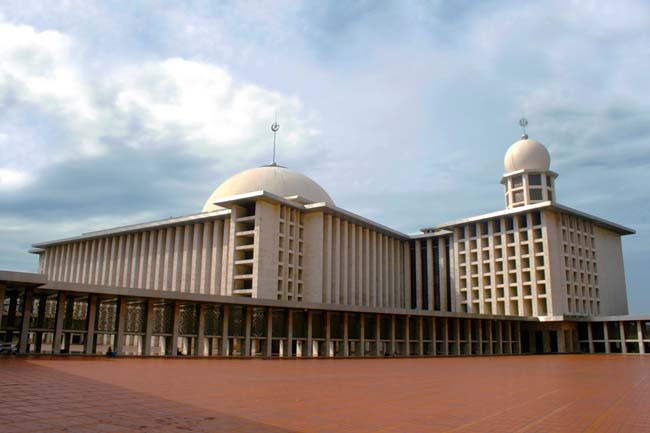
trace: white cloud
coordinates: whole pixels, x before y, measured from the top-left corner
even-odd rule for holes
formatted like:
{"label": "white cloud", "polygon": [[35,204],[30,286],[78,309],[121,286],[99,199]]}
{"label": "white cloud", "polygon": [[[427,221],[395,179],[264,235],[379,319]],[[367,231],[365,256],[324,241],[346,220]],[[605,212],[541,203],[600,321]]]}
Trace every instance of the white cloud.
{"label": "white cloud", "polygon": [[[77,137],[78,145],[73,147],[63,142],[58,150],[50,146],[39,148],[29,142],[13,143],[14,152],[20,152],[21,165],[27,166],[31,163],[45,163],[64,154],[81,152],[85,154],[97,152],[97,146],[84,133],[83,125],[93,122],[97,116],[96,108],[92,103],[85,83],[72,57],[75,47],[71,39],[62,33],[50,30],[40,32],[29,26],[0,22],[0,107],[6,114],[24,109],[36,114],[54,118],[68,129]],[[9,159],[11,150],[7,149],[0,161]]]}
{"label": "white cloud", "polygon": [[[269,126],[275,114],[279,114],[282,127],[281,137],[283,149],[300,155],[300,145],[317,131],[308,125],[313,119],[304,114],[299,100],[259,86],[236,81],[227,70],[207,63],[177,58],[148,61],[135,65],[116,67],[99,76],[90,75],[74,58],[75,42],[70,36],[53,30],[39,31],[29,26],[0,22],[0,108],[7,111],[20,112],[25,118],[46,117],[46,127],[56,127],[56,137],[46,137],[42,140],[18,139],[34,133],[28,130],[12,131],[11,136],[20,141],[12,143],[4,139],[0,165],[6,173],[5,188],[18,187],[49,163],[72,158],[97,156],[111,151],[111,146],[117,143],[137,148],[148,147],[164,150],[180,150],[223,164],[231,164],[235,161],[266,162],[261,156],[271,155]],[[10,120],[0,121],[0,132],[16,128]],[[17,165],[23,167],[26,172],[19,175],[8,169]]]}
{"label": "white cloud", "polygon": [[65,35],[56,31],[37,32],[30,26],[20,26],[0,22],[0,81],[5,98],[7,92],[14,91],[13,95],[19,102],[38,102],[40,106],[52,110],[61,110],[86,117],[92,117],[92,109],[83,98],[86,92],[81,88],[81,81],[71,63],[70,56],[72,41]]}
{"label": "white cloud", "polygon": [[[254,85],[236,83],[226,70],[212,65],[178,58],[172,58],[161,61],[119,71],[113,84],[114,103],[111,122],[112,134],[124,142],[136,147],[145,145],[168,146],[170,140],[180,140],[182,145],[192,153],[214,159],[254,158],[268,152],[270,140],[269,125],[275,113],[279,111],[283,128],[291,133],[283,135],[283,146],[294,149],[315,133],[302,118],[300,100]],[[143,135],[130,136],[129,126],[135,121],[141,124]]]}
{"label": "white cloud", "polygon": [[5,190],[18,189],[23,187],[30,183],[33,180],[31,175],[25,172],[9,169],[0,168],[0,190]]}

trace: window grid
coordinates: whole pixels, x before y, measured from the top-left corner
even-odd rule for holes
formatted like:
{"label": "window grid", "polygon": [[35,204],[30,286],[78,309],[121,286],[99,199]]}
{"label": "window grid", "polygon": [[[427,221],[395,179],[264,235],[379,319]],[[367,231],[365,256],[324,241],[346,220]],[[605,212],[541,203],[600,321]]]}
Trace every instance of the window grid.
{"label": "window grid", "polygon": [[294,209],[287,206],[280,206],[280,212],[278,242],[279,248],[278,263],[277,300],[303,301],[303,239],[304,227],[303,214],[298,209]]}
{"label": "window grid", "polygon": [[455,229],[458,249],[459,276],[458,291],[461,311],[473,313],[528,316],[542,316],[549,315],[547,281],[547,273],[543,240],[543,232],[541,214],[537,212],[523,214],[470,224]]}
{"label": "window grid", "polygon": [[563,249],[564,279],[567,295],[567,310],[570,314],[581,315],[600,315],[600,304],[596,255],[596,247],[593,224],[583,219],[562,213],[561,222]]}

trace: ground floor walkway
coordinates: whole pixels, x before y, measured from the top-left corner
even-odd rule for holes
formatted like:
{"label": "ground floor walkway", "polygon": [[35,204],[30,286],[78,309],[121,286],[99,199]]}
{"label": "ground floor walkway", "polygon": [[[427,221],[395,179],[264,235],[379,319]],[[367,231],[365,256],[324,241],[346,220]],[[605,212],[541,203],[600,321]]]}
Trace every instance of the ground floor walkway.
{"label": "ground floor walkway", "polygon": [[0,357],[0,415],[2,432],[177,432],[410,432],[650,432],[650,356],[620,355],[553,355],[441,358],[269,360],[239,359],[38,358]]}

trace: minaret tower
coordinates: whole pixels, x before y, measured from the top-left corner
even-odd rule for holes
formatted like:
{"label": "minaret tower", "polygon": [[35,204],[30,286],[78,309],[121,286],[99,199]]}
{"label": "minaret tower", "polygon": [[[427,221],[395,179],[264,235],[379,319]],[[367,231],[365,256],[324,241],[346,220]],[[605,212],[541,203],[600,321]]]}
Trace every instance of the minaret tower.
{"label": "minaret tower", "polygon": [[528,123],[526,119],[521,119],[519,123],[524,128],[524,132],[520,140],[511,145],[506,154],[504,160],[505,172],[501,181],[505,189],[505,203],[507,209],[548,201],[555,201],[556,197],[554,189],[556,179],[558,174],[550,170],[550,155],[545,146],[541,143],[528,137],[525,129]]}

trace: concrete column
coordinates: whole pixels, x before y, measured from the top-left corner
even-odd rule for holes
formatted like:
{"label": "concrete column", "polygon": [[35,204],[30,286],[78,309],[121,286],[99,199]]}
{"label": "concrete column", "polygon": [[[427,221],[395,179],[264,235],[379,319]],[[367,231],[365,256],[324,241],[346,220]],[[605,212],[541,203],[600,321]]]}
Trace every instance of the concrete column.
{"label": "concrete column", "polygon": [[[506,345],[507,351],[508,349],[508,354],[511,355],[513,354],[512,346],[512,322],[508,321],[506,323],[505,321],[506,327],[506,338],[508,339]],[[550,338],[549,340],[549,345],[550,343]]]}
{"label": "concrete column", "polygon": [[588,337],[588,345],[589,353],[595,353],[592,328],[592,323],[588,321],[587,325]]}
{"label": "concrete column", "polygon": [[[39,296],[38,314],[37,319],[36,328],[43,328],[44,322],[44,318],[46,310],[47,295],[43,294]],[[36,333],[35,346],[34,353],[41,353],[42,349],[43,332],[39,331]],[[2,305],[0,302],[0,306]]]}
{"label": "concrete column", "polygon": [[63,326],[66,311],[65,306],[67,300],[67,296],[65,292],[60,292],[58,293],[55,324],[55,331],[53,340],[52,351],[53,354],[59,354],[62,340]]}
{"label": "concrete column", "polygon": [[437,332],[438,322],[437,324],[438,319],[432,316],[431,321],[431,331],[432,349],[432,353],[433,357],[438,355],[437,350]]}
{"label": "concrete column", "polygon": [[605,353],[608,354],[610,353],[610,344],[609,339],[607,322],[602,322],[603,330],[605,345]]}
{"label": "concrete column", "polygon": [[178,346],[178,342],[180,323],[180,301],[175,301],[173,309],[173,326],[172,331],[171,352],[171,356],[177,356]]}
{"label": "concrete column", "polygon": [[229,309],[228,305],[223,305],[222,329],[222,334],[220,356],[229,356],[228,350],[229,344],[229,332],[228,328],[229,316]]}
{"label": "concrete column", "polygon": [[306,357],[313,357],[313,313],[310,309],[307,313],[307,348]]}
{"label": "concrete column", "polygon": [[422,271],[421,242],[420,240],[415,240],[415,268],[416,276],[415,280],[416,290],[416,309],[419,310],[423,309],[422,294],[422,277],[421,279]]}
{"label": "concrete column", "polygon": [[266,337],[266,341],[265,356],[269,358],[272,357],[272,326],[273,310],[270,306],[267,310]]}
{"label": "concrete column", "polygon": [[[71,318],[73,317],[74,311],[74,298],[70,299],[66,306],[66,317]],[[69,353],[70,352],[71,340],[71,334],[69,333],[64,333],[64,339],[63,337],[64,345],[64,349],[65,353]]]}
{"label": "concrete column", "polygon": [[512,344],[513,339],[512,330],[512,322],[506,322],[507,323],[507,327],[508,347],[508,352],[509,354],[513,354],[513,342]]}
{"label": "concrete column", "polygon": [[443,354],[446,356],[450,355],[449,354],[449,326],[448,328],[449,319],[444,317],[443,322],[443,337],[444,341]]}
{"label": "concrete column", "polygon": [[127,315],[126,311],[127,309],[127,298],[121,295],[118,299],[117,324],[117,330],[116,335],[115,346],[114,350],[117,354],[121,354],[123,350],[125,328]]}
{"label": "concrete column", "polygon": [[0,331],[2,328],[2,316],[4,308],[4,302],[6,290],[6,285],[2,284],[0,284]]}
{"label": "concrete column", "polygon": [[423,357],[424,353],[424,338],[423,334],[424,324],[424,318],[419,316],[418,321],[418,355]]}
{"label": "concrete column", "polygon": [[439,260],[438,260],[440,276],[440,301],[441,311],[448,311],[447,304],[448,303],[447,296],[448,287],[447,282],[447,271],[446,254],[446,250],[444,238],[441,237],[437,239],[438,244]]}
{"label": "concrete column", "polygon": [[468,355],[472,355],[472,341],[474,337],[472,331],[472,320],[470,319],[466,319],[466,345],[467,349],[466,351]]}
{"label": "concrete column", "polygon": [[244,353],[244,357],[251,357],[251,341],[252,319],[252,307],[248,306],[245,309],[245,330]]}
{"label": "concrete column", "polygon": [[642,322],[641,321],[637,321],[637,337],[639,344],[639,353],[643,354],[646,353],[643,338],[642,326]]}
{"label": "concrete column", "polygon": [[523,352],[522,348],[521,329],[521,323],[516,321],[515,326],[515,338],[517,342],[517,349],[516,353],[518,354],[522,354]]}
{"label": "concrete column", "polygon": [[567,351],[567,343],[565,339],[564,332],[564,331],[560,325],[560,329],[557,332],[557,339],[558,353],[566,353]]}
{"label": "concrete column", "polygon": [[455,318],[456,324],[456,333],[455,337],[456,341],[456,346],[455,354],[457,355],[461,355],[461,349],[460,324],[460,320],[458,317],[456,320]]}
{"label": "concrete column", "polygon": [[627,348],[626,343],[627,337],[625,334],[624,324],[623,321],[619,321],[619,328],[620,338],[622,353],[627,353]]}
{"label": "concrete column", "polygon": [[502,322],[497,321],[496,323],[497,327],[497,354],[503,354],[503,337]]}
{"label": "concrete column", "polygon": [[287,340],[286,344],[287,344],[286,356],[290,358],[294,355],[293,352],[293,310],[288,309],[287,314]]}
{"label": "concrete column", "polygon": [[479,355],[483,355],[483,325],[482,327],[483,322],[481,320],[477,320],[477,337],[478,353]]}
{"label": "concrete column", "polygon": [[490,321],[486,321],[487,325],[488,337],[487,335],[488,343],[488,353],[489,355],[493,355],[493,341],[492,322]]}
{"label": "concrete column", "polygon": [[153,331],[154,311],[154,299],[148,299],[147,302],[146,323],[145,326],[145,334],[143,352],[144,356],[151,356],[152,335]]}
{"label": "concrete column", "polygon": [[410,242],[403,242],[403,253],[402,251],[403,261],[402,265],[403,273],[403,281],[402,279],[403,289],[402,296],[401,296],[403,303],[402,308],[411,309],[411,263],[410,246]]}
{"label": "concrete column", "polygon": [[34,289],[30,288],[26,288],[24,293],[24,297],[22,317],[19,345],[18,349],[19,353],[28,353],[29,347],[28,343],[29,337],[29,331],[32,313],[34,293]]}
{"label": "concrete column", "polygon": [[[344,266],[343,259],[343,255],[341,251],[342,247],[342,234],[343,224],[340,218],[336,217],[333,220],[334,235],[333,242],[333,297],[332,302],[336,304],[341,304],[342,298],[341,294],[342,284],[342,267]],[[347,250],[345,253],[345,257],[347,260]]]}
{"label": "concrete column", "polygon": [[198,307],[198,324],[196,344],[195,353],[196,356],[205,356],[204,346],[205,334],[205,314],[206,304],[200,303]]}
{"label": "concrete column", "polygon": [[435,262],[433,258],[433,242],[438,240],[436,239],[427,239],[425,242],[426,246],[427,256],[427,263],[422,265],[426,265],[427,278],[428,282],[427,287],[423,287],[424,290],[427,290],[428,302],[427,309],[431,311],[435,311],[435,306],[434,271],[433,267]]}
{"label": "concrete column", "polygon": [[358,355],[361,357],[365,357],[365,316],[362,312],[359,316],[360,318],[360,325],[359,346],[359,351]]}
{"label": "concrete column", "polygon": [[344,356],[349,357],[349,332],[348,328],[349,324],[349,316],[347,312],[344,313],[343,334]]}
{"label": "concrete column", "polygon": [[328,357],[332,354],[330,353],[331,337],[331,315],[329,311],[328,310],[325,314],[326,340],[325,345],[326,343],[326,355],[324,356]]}
{"label": "concrete column", "polygon": [[332,216],[327,214],[324,218],[325,223],[324,232],[324,254],[323,275],[324,277],[322,298],[324,303],[332,303],[332,251],[333,253],[332,244],[333,235],[332,237]]}
{"label": "concrete column", "polygon": [[395,353],[396,351],[396,317],[393,313],[393,315],[391,315],[391,330],[390,349],[391,355]]}
{"label": "concrete column", "polygon": [[[342,221],[339,226],[341,244],[340,265],[340,293],[339,300],[341,304],[348,305],[349,260],[347,259],[350,257],[348,235],[349,237],[349,225],[348,221]],[[344,357],[345,355],[346,350],[344,348]]]}
{"label": "concrete column", "polygon": [[96,320],[98,299],[96,294],[90,294],[88,300],[88,309],[87,324],[86,328],[87,330],[84,350],[86,354],[93,354],[95,351],[95,326]]}
{"label": "concrete column", "polygon": [[375,314],[375,338],[376,342],[375,349],[375,356],[381,356],[380,343],[381,345],[381,317],[379,314]]}
{"label": "concrete column", "polygon": [[404,351],[404,355],[406,356],[410,356],[410,320],[409,316],[405,316],[405,324],[404,337],[405,335],[404,342],[405,347]]}

